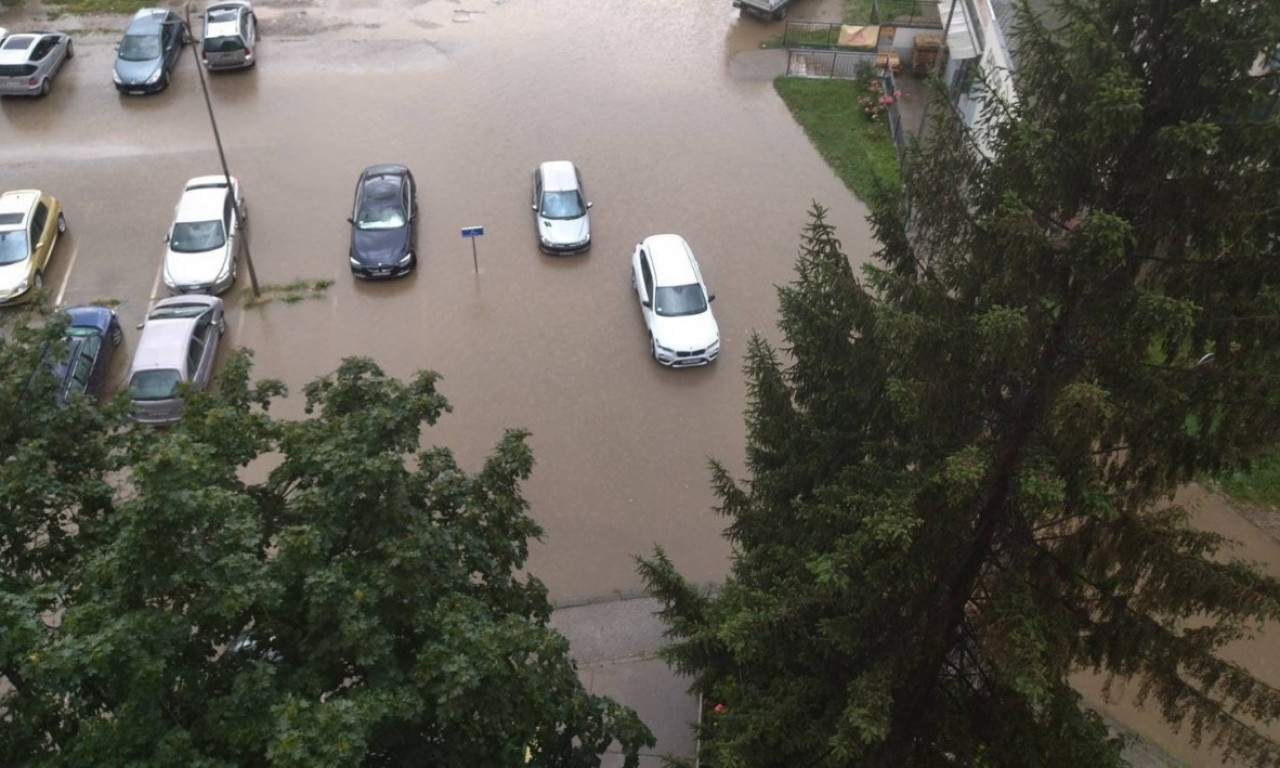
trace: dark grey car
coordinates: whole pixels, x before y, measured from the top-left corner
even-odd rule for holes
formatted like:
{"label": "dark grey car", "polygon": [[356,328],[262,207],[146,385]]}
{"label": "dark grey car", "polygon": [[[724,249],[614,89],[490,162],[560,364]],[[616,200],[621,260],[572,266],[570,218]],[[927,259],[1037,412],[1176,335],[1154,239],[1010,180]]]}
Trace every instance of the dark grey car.
{"label": "dark grey car", "polygon": [[351,226],[349,262],[353,274],[359,278],[372,279],[399,277],[407,274],[415,268],[417,261],[415,249],[417,214],[416,190],[413,177],[408,168],[402,165],[387,164],[366,168],[358,179],[352,215],[348,220]]}
{"label": "dark grey car", "polygon": [[158,8],[143,8],[133,16],[117,49],[113,80],[120,93],[153,93],[166,89],[184,45],[190,38],[185,24],[177,14],[170,10]]}

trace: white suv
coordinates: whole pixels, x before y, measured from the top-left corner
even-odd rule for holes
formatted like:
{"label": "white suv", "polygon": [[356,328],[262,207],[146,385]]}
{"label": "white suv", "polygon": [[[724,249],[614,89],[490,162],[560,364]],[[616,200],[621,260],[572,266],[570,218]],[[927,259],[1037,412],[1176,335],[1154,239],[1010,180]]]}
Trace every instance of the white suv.
{"label": "white suv", "polygon": [[163,271],[164,283],[174,293],[200,293],[219,294],[230,288],[236,277],[236,258],[240,245],[242,223],[247,214],[241,188],[237,179],[218,175],[193,178],[188,181],[175,211],[174,221],[165,239],[168,244]]}
{"label": "white suv", "polygon": [[643,317],[649,332],[651,352],[655,360],[664,366],[679,367],[705,365],[715,360],[720,350],[720,339],[717,325],[710,306],[715,297],[708,293],[696,260],[684,239],[677,234],[649,236],[635,248],[632,259],[632,283],[637,293]]}
{"label": "white suv", "polygon": [[551,161],[540,164],[534,174],[532,206],[541,250],[554,254],[578,253],[589,249],[591,242],[591,230],[588,210],[593,205],[586,200],[579,171],[571,161]]}

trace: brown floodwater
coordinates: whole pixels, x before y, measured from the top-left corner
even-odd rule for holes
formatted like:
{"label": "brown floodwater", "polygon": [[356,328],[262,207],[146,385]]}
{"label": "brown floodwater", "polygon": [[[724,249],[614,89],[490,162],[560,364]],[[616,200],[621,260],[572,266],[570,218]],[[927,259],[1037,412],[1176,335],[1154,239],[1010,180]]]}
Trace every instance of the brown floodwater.
{"label": "brown floodwater", "polygon": [[[239,291],[249,283],[245,269],[228,299],[229,332],[224,344],[252,347],[258,376],[282,378],[295,394],[277,410],[301,416],[300,387],[350,355],[369,355],[397,377],[428,367],[443,374],[442,389],[456,408],[424,440],[452,447],[465,467],[475,470],[506,427],[529,428],[537,465],[525,489],[546,539],[534,548],[529,568],[562,600],[638,589],[633,557],[661,544],[690,578],[709,582],[723,577],[729,552],[709,488],[708,459],[715,456],[740,475],[744,445],[742,356],[753,329],[775,338],[775,285],[788,281],[810,201],[826,204],[850,255],[861,261],[873,251],[863,207],[816,154],[768,82],[734,80],[728,62],[781,27],[738,17],[728,0],[693,3],[672,0],[377,3],[337,1],[263,6],[260,64],[254,71],[214,76],[209,82],[231,169],[247,190],[251,252],[264,285],[311,278],[335,281],[321,298],[245,309]],[[114,34],[83,37],[48,100],[0,102],[0,189],[40,187],[62,200],[71,227],[45,278],[52,298],[66,305],[119,298],[130,350],[136,324],[157,292],[164,235],[184,180],[219,170],[194,64],[188,51],[168,92],[149,98],[119,98],[111,86]],[[703,369],[669,371],[653,363],[629,281],[629,257],[636,241],[661,232],[678,232],[691,243],[713,292],[724,345],[720,362]],[[375,284],[354,282],[346,264],[347,223],[354,181],[362,167],[387,161],[410,165],[420,185],[419,270],[405,280]],[[538,253],[529,205],[531,170],[546,159],[573,159],[581,169],[592,208],[594,245],[584,257],[552,258]],[[478,275],[461,226],[484,225],[477,247]]]}

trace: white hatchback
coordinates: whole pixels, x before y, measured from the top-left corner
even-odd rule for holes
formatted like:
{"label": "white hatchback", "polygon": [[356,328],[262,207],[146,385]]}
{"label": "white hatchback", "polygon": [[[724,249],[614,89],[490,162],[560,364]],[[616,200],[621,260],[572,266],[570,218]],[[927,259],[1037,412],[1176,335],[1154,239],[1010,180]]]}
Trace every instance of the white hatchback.
{"label": "white hatchback", "polygon": [[665,366],[678,367],[705,365],[715,360],[720,350],[720,338],[717,324],[710,306],[715,297],[708,292],[696,260],[686,241],[677,234],[649,236],[635,248],[632,259],[632,284],[636,291],[650,338],[651,354],[657,362]]}
{"label": "white hatchback", "polygon": [[532,209],[535,213],[535,222],[541,250],[554,254],[567,254],[585,252],[591,246],[591,230],[588,210],[593,205],[586,201],[580,174],[571,161],[550,161],[540,164],[534,173]]}
{"label": "white hatchback", "polygon": [[236,178],[219,175],[194,178],[187,182],[175,212],[174,221],[165,239],[168,245],[162,276],[167,287],[175,294],[192,293],[220,294],[232,286],[236,276],[236,258],[240,245],[242,225],[247,213],[240,184]]}

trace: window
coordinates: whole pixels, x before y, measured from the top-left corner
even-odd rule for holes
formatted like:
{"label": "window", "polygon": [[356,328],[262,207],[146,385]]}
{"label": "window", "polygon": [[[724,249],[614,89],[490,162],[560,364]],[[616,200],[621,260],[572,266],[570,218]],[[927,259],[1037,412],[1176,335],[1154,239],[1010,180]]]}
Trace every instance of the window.
{"label": "window", "polygon": [[136,372],[128,384],[131,398],[136,401],[153,401],[169,399],[174,396],[177,385],[182,379],[181,373],[174,369],[152,369]]}
{"label": "window", "polygon": [[191,337],[188,349],[187,360],[187,377],[189,380],[195,378],[198,372],[204,349],[204,336],[197,331]]}
{"label": "window", "polygon": [[44,232],[48,219],[49,210],[45,203],[39,202],[31,219],[32,235],[32,239],[38,241]]}
{"label": "window", "polygon": [[644,287],[645,296],[650,298],[653,294],[653,281],[652,272],[648,260],[647,253],[642,250],[640,260],[641,270]]}

